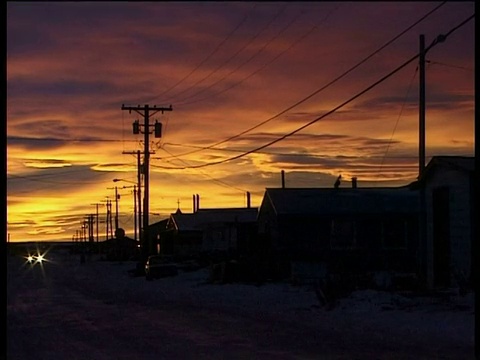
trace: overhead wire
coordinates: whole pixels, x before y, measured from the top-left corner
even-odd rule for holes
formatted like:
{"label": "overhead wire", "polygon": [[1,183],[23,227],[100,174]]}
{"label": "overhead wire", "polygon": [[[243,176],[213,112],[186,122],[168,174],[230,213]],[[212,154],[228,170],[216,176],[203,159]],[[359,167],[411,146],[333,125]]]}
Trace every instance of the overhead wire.
{"label": "overhead wire", "polygon": [[216,53],[217,53],[222,46],[231,38],[240,27],[244,24],[255,8],[256,8],[257,4],[254,4],[250,10],[246,13],[242,19],[233,29],[214,49],[211,53],[210,53],[195,67],[184,77],[172,86],[168,88],[161,93],[147,100],[146,103],[150,102],[166,94],[175,88],[182,83],[187,79],[194,73],[205,63]]}
{"label": "overhead wire", "polygon": [[232,60],[239,54],[244,50],[263,32],[270,27],[273,22],[285,11],[287,5],[285,5],[274,15],[266,25],[253,35],[253,37],[248,41],[226,60],[204,77],[193,84],[189,87],[182,91],[165,100],[165,102],[175,102],[175,97],[176,97],[187,92],[196,86],[203,82],[209,78]]}
{"label": "overhead wire", "polygon": [[[256,148],[233,157],[217,161],[194,166],[184,167],[175,169],[185,169],[200,168],[224,163],[235,160],[268,147],[281,141],[289,137],[310,126],[335,112],[356,99],[377,86],[392,76],[415,60],[421,55],[418,53],[383,77],[382,77],[366,88],[342,103],[331,110],[290,132],[281,136],[276,139]],[[473,14],[458,25],[450,30],[447,34],[439,34],[425,50],[425,53],[440,43],[444,42],[448,36],[475,17],[475,14]]]}
{"label": "overhead wire", "polygon": [[[208,174],[204,173],[205,172],[200,171],[201,175],[205,176],[209,178],[213,181],[221,185],[222,186],[237,190],[242,192],[246,192],[246,190],[236,187],[221,180],[214,178]],[[174,157],[176,156],[164,148],[162,147],[161,149],[170,155]],[[176,159],[182,162],[188,166],[190,166],[190,164],[182,159]],[[152,167],[161,167],[159,166],[158,166],[151,164]]]}
{"label": "overhead wire", "polygon": [[[227,74],[213,83],[208,86],[204,87],[195,93],[179,101],[176,106],[180,106],[182,105],[189,104],[186,100],[194,98],[207,90],[220,83],[236,72],[255,58],[261,53],[274,41],[297,21],[305,12],[301,12],[295,17],[285,26],[269,40],[265,42],[263,46],[262,46],[254,53],[242,63],[235,68]],[[193,101],[197,102],[205,99]],[[193,103],[192,101],[189,103]]]}
{"label": "overhead wire", "polygon": [[[331,156],[326,154],[306,153],[288,153],[269,151],[257,151],[256,154],[276,155],[283,156],[312,157],[329,157]],[[233,149],[217,147],[209,148],[209,149],[217,151],[232,152],[238,153],[242,153],[249,150],[241,149]],[[162,145],[168,145],[181,147],[196,148],[206,149],[206,147],[199,146],[174,143],[165,143]],[[170,156],[168,157],[152,157],[152,159],[165,160],[168,162],[170,158],[175,156]],[[392,157],[411,158],[416,158],[416,156],[394,156]],[[371,155],[369,158],[373,158]]]}
{"label": "overhead wire", "polygon": [[415,78],[418,71],[418,66],[417,66],[411,79],[408,87],[406,93],[404,100],[401,107],[400,111],[393,128],[392,133],[389,140],[386,148],[385,153],[382,158],[378,171],[379,172],[381,171],[384,164],[385,159],[387,156],[389,150],[400,119],[403,113],[407,100]]}
{"label": "overhead wire", "polygon": [[439,65],[447,67],[454,68],[467,71],[473,73],[474,71],[473,69],[461,66],[455,65],[446,64],[441,62],[439,62],[432,60],[427,60],[424,62],[434,65]]}
{"label": "overhead wire", "polygon": [[275,56],[270,60],[264,63],[258,68],[245,77],[233,83],[227,87],[205,97],[198,99],[179,103],[178,106],[189,105],[210,99],[211,98],[226,92],[234,88],[255,75],[264,69],[269,66],[287,52],[297,45],[312,33],[319,28],[319,26],[327,20],[331,15],[335,11],[341,6],[339,4],[336,8],[331,11],[321,20],[320,24],[315,25],[296,39],[287,47]]}
{"label": "overhead wire", "polygon": [[41,138],[25,137],[11,136],[7,136],[7,142],[10,141],[49,141],[56,142],[54,141],[71,143],[74,142],[136,142],[139,140],[133,140],[113,139],[103,139],[95,138],[97,139],[83,138],[69,138],[71,139],[63,138],[49,138],[47,137]]}
{"label": "overhead wire", "polygon": [[[338,76],[309,95],[291,105],[275,115],[243,131],[211,145],[213,147],[233,140],[277,118],[298,106],[305,102],[329,87],[338,81],[363,64],[406,33],[407,32],[424,20],[436,11],[446,3],[446,0],[428,12],[393,38],[376,50],[353,66]],[[198,152],[203,150],[195,150],[187,152],[181,154],[177,154],[177,156],[183,156]]]}

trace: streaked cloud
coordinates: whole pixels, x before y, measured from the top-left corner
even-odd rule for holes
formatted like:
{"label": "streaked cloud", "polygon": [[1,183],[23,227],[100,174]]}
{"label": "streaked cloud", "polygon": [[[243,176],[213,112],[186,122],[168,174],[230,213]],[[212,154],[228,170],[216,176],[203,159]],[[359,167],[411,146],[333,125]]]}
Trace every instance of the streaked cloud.
{"label": "streaked cloud", "polygon": [[[366,93],[325,116],[418,53],[420,33],[425,35],[427,45],[474,13],[474,2],[445,3],[427,18],[353,71],[348,71],[441,3],[417,2],[26,2],[7,2],[7,192],[8,230],[14,240],[70,238],[97,203],[104,218],[106,197],[112,198],[115,186],[122,189],[120,224],[132,232],[133,196],[128,186],[137,183],[137,150],[144,150],[144,134],[132,135],[132,123],[143,118],[135,112],[121,111],[122,104],[172,106],[174,111],[152,114],[150,122],[163,122],[163,138],[150,137],[150,198],[153,222],[180,208],[191,210],[192,194],[200,194],[202,207],[246,206],[246,191],[252,194],[252,206],[259,206],[265,187],[280,186],[281,170],[286,172],[287,187],[331,186],[340,173],[347,187],[352,176],[358,176],[359,186],[400,186],[415,180],[418,166],[418,69],[414,61]],[[474,19],[428,52],[426,69],[427,111],[427,159],[434,155],[473,155],[474,93]],[[115,177],[126,181],[113,183]],[[243,153],[248,155],[228,160]]]}

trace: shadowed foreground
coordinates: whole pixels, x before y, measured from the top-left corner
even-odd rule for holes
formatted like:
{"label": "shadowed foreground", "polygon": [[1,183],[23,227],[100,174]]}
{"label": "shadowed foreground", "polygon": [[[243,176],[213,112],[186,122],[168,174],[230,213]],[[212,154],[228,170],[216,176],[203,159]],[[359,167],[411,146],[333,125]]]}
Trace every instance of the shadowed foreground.
{"label": "shadowed foreground", "polygon": [[239,284],[208,284],[208,271],[181,272],[178,276],[146,282],[144,277],[132,277],[127,272],[136,266],[133,262],[120,263],[100,261],[92,257],[84,263],[66,251],[53,250],[47,255],[51,261],[42,266],[24,266],[24,259],[19,256],[8,256],[7,289],[7,359],[16,359],[225,359],[473,359],[473,329],[474,317],[472,309],[441,305],[381,310],[372,307],[371,311],[345,304],[330,311],[321,308],[313,290],[303,287],[294,287],[287,284],[269,284],[258,286]]}

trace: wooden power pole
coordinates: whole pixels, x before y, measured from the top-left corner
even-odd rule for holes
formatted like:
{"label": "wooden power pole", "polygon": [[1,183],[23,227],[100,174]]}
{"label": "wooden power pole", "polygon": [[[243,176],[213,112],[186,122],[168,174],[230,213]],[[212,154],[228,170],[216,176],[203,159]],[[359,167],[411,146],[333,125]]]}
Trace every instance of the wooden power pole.
{"label": "wooden power pole", "polygon": [[149,142],[150,127],[154,127],[154,133],[156,138],[161,137],[162,124],[158,122],[150,126],[150,115],[151,116],[158,112],[164,113],[166,111],[172,111],[172,106],[166,107],[161,107],[145,105],[131,106],[126,106],[122,104],[121,110],[134,111],[144,118],[143,126],[137,119],[133,124],[133,133],[138,134],[142,132],[141,128],[143,127],[144,141],[144,163],[142,168],[144,177],[144,190],[143,213],[143,232],[141,241],[142,245],[142,251],[143,261],[152,252],[148,226],[149,226],[149,159],[150,157]]}

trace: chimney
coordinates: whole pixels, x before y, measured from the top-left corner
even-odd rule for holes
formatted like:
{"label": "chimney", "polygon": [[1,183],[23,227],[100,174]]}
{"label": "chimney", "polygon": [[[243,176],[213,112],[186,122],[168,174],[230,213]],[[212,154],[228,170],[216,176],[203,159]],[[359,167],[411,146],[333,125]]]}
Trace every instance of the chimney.
{"label": "chimney", "polygon": [[193,195],[193,213],[197,212],[196,211],[196,198],[194,193]]}
{"label": "chimney", "polygon": [[281,170],[281,175],[282,187],[284,190],[285,186],[285,171],[283,170]]}
{"label": "chimney", "polygon": [[200,200],[199,194],[196,194],[196,209],[198,212],[199,208],[199,204]]}
{"label": "chimney", "polygon": [[352,177],[352,188],[357,188],[357,177]]}
{"label": "chimney", "polygon": [[251,197],[250,192],[247,191],[246,195],[247,197],[247,208],[249,208],[250,210],[251,206]]}

